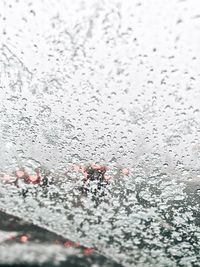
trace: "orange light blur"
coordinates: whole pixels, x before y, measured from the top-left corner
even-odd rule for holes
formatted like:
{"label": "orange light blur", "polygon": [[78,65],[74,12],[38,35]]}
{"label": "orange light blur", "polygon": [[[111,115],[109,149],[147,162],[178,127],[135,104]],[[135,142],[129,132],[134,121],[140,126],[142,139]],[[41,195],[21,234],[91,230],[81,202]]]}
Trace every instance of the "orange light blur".
{"label": "orange light blur", "polygon": [[73,245],[75,248],[79,247],[79,243],[75,241],[73,244]]}
{"label": "orange light blur", "polygon": [[5,174],[3,175],[3,179],[7,181],[10,180],[11,177],[9,176],[11,175]]}
{"label": "orange light blur", "polygon": [[19,170],[20,171],[16,171],[16,176],[19,178],[23,177],[25,174],[24,172]]}
{"label": "orange light blur", "polygon": [[125,175],[129,175],[129,170],[127,168],[123,168],[122,170],[122,174]]}
{"label": "orange light blur", "polygon": [[83,253],[86,255],[90,254],[92,251],[92,249],[90,248],[85,248],[87,247],[83,248]]}
{"label": "orange light blur", "polygon": [[25,235],[24,235],[20,237],[20,240],[22,243],[26,243],[28,241],[28,237]]}
{"label": "orange light blur", "polygon": [[81,167],[78,165],[74,164],[73,166],[73,170],[77,172],[79,172]]}
{"label": "orange light blur", "polygon": [[37,182],[39,178],[39,176],[37,175],[30,175],[29,177],[29,181],[35,183],[33,182]]}
{"label": "orange light blur", "polygon": [[67,240],[64,244],[65,247],[68,248],[72,245],[71,244],[70,241]]}
{"label": "orange light blur", "polygon": [[102,168],[102,166],[98,164],[91,164],[91,166],[94,170],[98,170]]}
{"label": "orange light blur", "polygon": [[111,178],[111,176],[109,175],[104,175],[104,179],[105,181],[109,181]]}

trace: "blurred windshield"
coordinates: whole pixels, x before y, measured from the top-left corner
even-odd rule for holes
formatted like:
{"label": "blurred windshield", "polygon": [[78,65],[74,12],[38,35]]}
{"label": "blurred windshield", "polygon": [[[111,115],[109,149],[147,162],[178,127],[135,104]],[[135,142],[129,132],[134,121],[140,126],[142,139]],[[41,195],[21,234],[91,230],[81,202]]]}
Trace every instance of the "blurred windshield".
{"label": "blurred windshield", "polygon": [[200,216],[199,212],[200,194],[200,71],[199,45],[200,35],[200,4],[198,0],[175,0],[163,1],[155,0],[99,1],[73,0],[15,1],[7,0],[0,3],[0,158],[0,264],[50,265],[75,264],[74,266],[143,266],[200,266]]}

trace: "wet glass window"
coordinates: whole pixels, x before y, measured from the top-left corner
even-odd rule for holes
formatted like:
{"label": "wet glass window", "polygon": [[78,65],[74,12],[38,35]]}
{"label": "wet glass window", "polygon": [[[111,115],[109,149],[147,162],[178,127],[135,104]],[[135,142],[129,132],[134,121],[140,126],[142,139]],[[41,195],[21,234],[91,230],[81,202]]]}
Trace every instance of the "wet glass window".
{"label": "wet glass window", "polygon": [[200,53],[200,2],[196,0],[170,0],[166,1],[152,0],[147,1],[143,0],[93,0],[46,0],[42,1],[9,0],[0,2],[0,266],[53,266],[125,267],[176,266],[187,267],[200,266]]}

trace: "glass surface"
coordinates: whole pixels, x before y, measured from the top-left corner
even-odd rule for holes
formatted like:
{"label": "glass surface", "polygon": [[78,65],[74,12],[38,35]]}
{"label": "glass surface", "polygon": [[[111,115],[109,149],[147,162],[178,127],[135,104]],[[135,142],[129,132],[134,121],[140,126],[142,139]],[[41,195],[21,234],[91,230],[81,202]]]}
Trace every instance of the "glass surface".
{"label": "glass surface", "polygon": [[98,0],[55,0],[15,1],[0,1],[0,186],[0,264],[51,265],[74,264],[78,266],[143,266],[200,266],[200,216],[199,212],[200,194],[200,39],[200,0],[142,0],[138,1]]}

